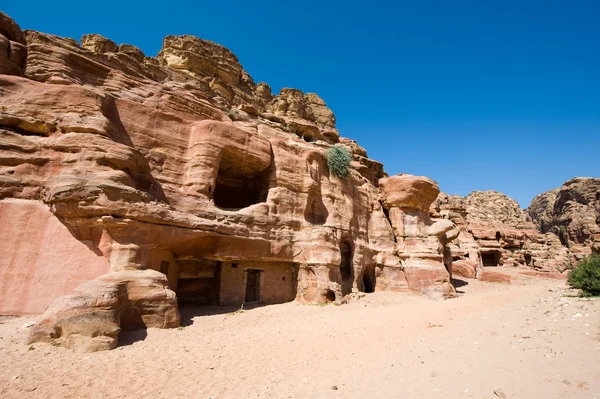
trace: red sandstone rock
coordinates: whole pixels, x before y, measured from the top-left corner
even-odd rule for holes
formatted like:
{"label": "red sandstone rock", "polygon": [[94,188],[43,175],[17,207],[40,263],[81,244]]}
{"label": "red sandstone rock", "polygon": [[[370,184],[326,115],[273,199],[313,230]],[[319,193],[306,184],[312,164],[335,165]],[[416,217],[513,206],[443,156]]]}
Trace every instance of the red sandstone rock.
{"label": "red sandstone rock", "polygon": [[[6,289],[0,292],[0,302],[4,313],[41,312],[48,303],[83,283],[72,295],[51,305],[31,340],[48,340],[58,326],[65,326],[65,333],[52,339],[55,343],[85,350],[106,349],[115,346],[118,329],[132,325],[177,326],[177,305],[170,291],[154,287],[141,272],[146,269],[161,271],[181,300],[215,304],[239,304],[249,301],[277,303],[296,299],[305,302],[342,301],[353,290],[384,290],[407,291],[413,280],[417,285],[410,289],[428,291],[427,276],[407,280],[404,260],[408,252],[396,245],[394,231],[380,202],[379,179],[384,176],[382,164],[367,158],[364,149],[349,140],[342,140],[353,156],[349,179],[330,176],[326,160],[327,149],[340,140],[333,113],[318,96],[286,88],[276,97],[265,83],[255,84],[229,49],[189,36],[167,38],[157,58],[146,57],[133,46],[119,45],[97,35],[84,35],[81,46],[75,40],[29,31],[17,38],[19,31],[9,19],[11,29],[2,36],[19,44],[27,51],[27,60],[13,76],[0,75],[0,212],[12,212],[14,201],[23,201],[33,209],[43,209],[43,221],[31,224],[32,228],[50,226],[45,233],[35,236],[43,250],[34,251],[28,242],[6,240],[6,252],[23,254],[22,258],[1,263],[0,276],[23,292],[43,287],[44,296],[15,294]],[[404,242],[416,257],[422,252],[435,257],[435,272],[430,275],[435,288],[448,283],[440,249],[450,227],[407,209],[419,226]],[[28,231],[25,205],[3,233],[9,238]],[[96,303],[105,294],[115,300],[94,316]],[[89,265],[89,270],[79,271],[79,262]],[[26,279],[18,267],[28,265]],[[127,287],[127,299],[120,290],[114,287]],[[413,234],[426,234],[423,241]],[[44,276],[37,284],[32,278]]]}
{"label": "red sandstone rock", "polygon": [[494,271],[485,268],[478,277],[479,281],[498,283],[510,284],[511,280],[511,276],[500,272]]}
{"label": "red sandstone rock", "polygon": [[467,260],[452,261],[452,271],[453,275],[466,278],[474,279],[477,275],[477,266],[474,262]]}
{"label": "red sandstone rock", "polygon": [[426,177],[418,177],[410,175],[397,175],[387,178],[381,179],[380,184],[383,195],[383,201],[388,207],[392,207],[416,209],[427,211],[432,203],[437,197],[439,193],[439,188],[436,182]]}
{"label": "red sandstone rock", "polygon": [[167,328],[178,326],[180,321],[175,293],[168,288],[168,282],[164,274],[151,270],[136,270],[109,273],[81,285],[75,290],[75,294],[59,297],[48,308],[38,323],[32,327],[27,343],[40,342],[47,342],[84,352],[92,352],[111,349],[117,346],[119,332],[123,329],[152,327]]}

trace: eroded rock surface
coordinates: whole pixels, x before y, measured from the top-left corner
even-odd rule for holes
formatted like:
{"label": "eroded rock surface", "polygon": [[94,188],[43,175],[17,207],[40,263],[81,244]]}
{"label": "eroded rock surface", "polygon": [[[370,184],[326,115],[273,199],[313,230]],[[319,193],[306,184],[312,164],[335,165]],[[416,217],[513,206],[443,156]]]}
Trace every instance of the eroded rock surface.
{"label": "eroded rock surface", "polygon": [[493,191],[480,192],[476,191],[465,197],[441,193],[431,208],[431,213],[451,220],[460,228],[458,239],[450,245],[451,256],[456,267],[457,275],[467,278],[482,278],[492,281],[500,280],[492,270],[488,269],[487,277],[483,277],[483,268],[512,267],[535,270],[548,274],[565,271],[571,259],[569,249],[562,245],[558,237],[553,234],[543,234],[514,200],[500,193]]}
{"label": "eroded rock surface", "polygon": [[600,253],[600,178],[587,178],[579,177],[567,181],[561,188],[548,191],[535,197],[527,210],[532,219],[538,223],[542,232],[551,232],[558,236],[563,244],[568,247],[577,259],[592,253]]}
{"label": "eroded rock surface", "polygon": [[[32,250],[27,243],[11,244],[10,253],[25,249],[39,258],[28,264],[25,257],[1,264],[4,281],[19,281],[18,267],[28,267],[19,302],[5,299],[10,290],[0,292],[3,313],[39,313],[49,306],[29,341],[44,341],[88,351],[114,348],[120,329],[135,326],[173,327],[178,324],[177,300],[202,305],[237,305],[250,302],[276,303],[294,300],[309,303],[342,302],[355,291],[417,291],[436,296],[452,295],[447,247],[459,234],[451,221],[430,219],[427,210],[439,191],[436,183],[426,178],[402,176],[385,179],[382,165],[368,158],[365,150],[351,140],[339,137],[333,113],[318,95],[284,88],[275,96],[266,83],[255,83],[232,52],[217,44],[189,36],[165,37],[162,49],[154,59],[132,45],[115,43],[99,35],[85,35],[81,42],[33,31],[22,32],[15,23],[2,13],[0,44],[9,42],[15,56],[0,51],[0,169],[0,212],[27,215],[35,210],[53,230],[38,236],[50,250]],[[337,142],[353,154],[348,180],[329,175],[326,153]],[[87,263],[96,267],[68,284],[53,285]],[[26,219],[16,217],[3,231],[8,237],[26,229]],[[44,264],[44,297],[32,291],[40,267]],[[83,281],[73,294],[56,299]],[[73,259],[71,249],[77,248],[77,259]]]}

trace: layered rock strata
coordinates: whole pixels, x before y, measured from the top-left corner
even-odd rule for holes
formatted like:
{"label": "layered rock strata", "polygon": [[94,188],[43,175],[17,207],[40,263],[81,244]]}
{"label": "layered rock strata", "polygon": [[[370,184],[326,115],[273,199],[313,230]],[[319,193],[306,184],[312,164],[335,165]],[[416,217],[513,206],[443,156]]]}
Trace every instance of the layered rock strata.
{"label": "layered rock strata", "polygon": [[[437,184],[425,178],[404,175],[385,179],[382,165],[368,158],[364,148],[338,134],[333,113],[317,95],[286,88],[274,96],[266,83],[255,84],[234,55],[225,47],[190,36],[165,37],[162,49],[154,59],[132,45],[119,45],[99,35],[85,35],[81,42],[33,31],[21,32],[16,23],[2,13],[0,44],[12,49],[0,53],[0,211],[7,239],[0,242],[1,252],[22,254],[0,262],[0,313],[45,313],[30,335],[30,342],[43,341],[87,351],[114,348],[120,329],[139,326],[168,328],[178,325],[178,302],[202,305],[238,305],[249,302],[276,303],[294,300],[308,303],[343,302],[352,291],[415,291],[437,296],[452,295],[447,255],[455,227],[448,220],[434,221],[426,213],[439,191]],[[334,145],[344,145],[352,155],[348,180],[332,176],[327,169],[327,151]],[[9,239],[23,231],[35,231],[41,248],[26,240]],[[22,219],[4,215],[32,215]],[[43,286],[43,297],[35,290]]]}

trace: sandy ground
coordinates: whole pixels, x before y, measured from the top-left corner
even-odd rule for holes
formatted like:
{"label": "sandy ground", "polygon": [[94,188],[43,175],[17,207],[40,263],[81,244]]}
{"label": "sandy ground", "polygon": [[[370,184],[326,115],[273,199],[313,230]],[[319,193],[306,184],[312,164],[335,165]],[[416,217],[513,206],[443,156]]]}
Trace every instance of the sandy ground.
{"label": "sandy ground", "polygon": [[407,294],[375,293],[343,306],[305,306],[292,303],[260,307],[239,312],[221,308],[182,308],[184,328],[169,330],[152,329],[126,333],[121,347],[109,352],[82,354],[44,344],[24,346],[25,323],[36,318],[0,318],[0,398],[253,398],[553,398],[600,398],[600,300],[565,297],[564,282],[554,280],[527,278],[520,283],[508,286],[468,280],[459,289],[461,297],[439,302]]}

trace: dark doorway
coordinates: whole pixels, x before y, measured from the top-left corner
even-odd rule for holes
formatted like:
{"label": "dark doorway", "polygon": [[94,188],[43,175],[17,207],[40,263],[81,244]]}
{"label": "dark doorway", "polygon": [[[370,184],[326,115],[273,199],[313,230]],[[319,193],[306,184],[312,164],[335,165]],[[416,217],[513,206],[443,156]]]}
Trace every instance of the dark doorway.
{"label": "dark doorway", "polygon": [[167,261],[161,261],[160,266],[160,272],[168,276],[168,274],[170,263]]}
{"label": "dark doorway", "polygon": [[246,303],[251,302],[255,302],[259,301],[259,297],[260,271],[250,269],[246,271],[247,275],[246,285],[245,300]]}
{"label": "dark doorway", "polygon": [[353,257],[351,245],[347,241],[343,241],[340,245],[340,251],[341,257],[340,270],[342,279],[345,281],[353,277],[352,257]]}
{"label": "dark doorway", "polygon": [[180,304],[209,305],[220,305],[220,284],[221,262],[203,259],[178,259],[179,269],[179,273],[177,293],[177,297]]}
{"label": "dark doorway", "polygon": [[530,254],[525,254],[524,257],[526,265],[528,265],[528,266],[532,264],[532,255]]}
{"label": "dark doorway", "polygon": [[483,266],[500,266],[501,257],[501,253],[498,251],[489,251],[491,252],[481,253]]}
{"label": "dark doorway", "polygon": [[376,267],[370,266],[372,267],[367,267],[365,271],[363,273],[363,277],[362,279],[365,293],[371,293],[375,292],[376,281],[375,268]]}

